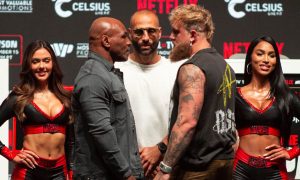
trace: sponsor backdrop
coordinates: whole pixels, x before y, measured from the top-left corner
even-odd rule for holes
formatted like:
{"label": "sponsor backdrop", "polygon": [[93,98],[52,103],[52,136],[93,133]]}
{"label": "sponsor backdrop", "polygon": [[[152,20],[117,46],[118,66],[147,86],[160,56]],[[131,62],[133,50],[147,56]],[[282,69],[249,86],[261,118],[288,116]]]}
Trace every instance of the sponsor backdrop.
{"label": "sponsor backdrop", "polygon": [[[84,62],[88,53],[88,48],[87,35],[90,24],[96,18],[102,16],[111,16],[120,19],[128,27],[131,14],[140,9],[149,9],[154,11],[158,14],[163,30],[163,34],[159,46],[159,53],[164,56],[168,56],[169,52],[172,48],[172,44],[168,37],[170,33],[170,29],[168,21],[168,15],[173,8],[181,4],[199,4],[204,6],[211,11],[216,28],[213,45],[226,59],[233,54],[245,52],[251,40],[257,36],[266,35],[271,35],[276,39],[280,52],[291,59],[300,59],[299,49],[297,45],[300,41],[300,37],[297,31],[300,27],[299,21],[300,19],[300,0],[294,0],[185,0],[90,0],[0,0],[0,59],[9,59],[9,90],[19,81],[19,73],[22,62],[22,57],[25,48],[29,42],[38,39],[43,39],[49,41],[54,49],[65,76],[64,81],[66,85],[71,86],[79,68]],[[288,169],[293,177],[300,177],[300,171],[296,171],[297,167],[297,159],[291,162]],[[290,86],[296,86],[299,81],[300,77],[296,75],[287,77]],[[293,144],[298,142],[298,132],[292,139]],[[299,119],[295,119],[295,124],[299,123]]]}

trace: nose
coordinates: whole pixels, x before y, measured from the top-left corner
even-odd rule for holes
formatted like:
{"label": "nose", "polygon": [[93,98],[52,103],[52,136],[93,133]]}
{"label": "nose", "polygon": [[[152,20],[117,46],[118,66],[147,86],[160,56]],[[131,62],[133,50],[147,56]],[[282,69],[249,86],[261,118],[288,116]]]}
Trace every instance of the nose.
{"label": "nose", "polygon": [[130,46],[131,44],[131,40],[128,38],[126,38],[126,42],[127,46]]}
{"label": "nose", "polygon": [[263,61],[265,63],[269,63],[269,56],[267,55],[265,55]]}
{"label": "nose", "polygon": [[41,68],[41,69],[45,67],[45,64],[42,60],[39,64],[39,68]]}
{"label": "nose", "polygon": [[142,39],[144,41],[149,41],[149,35],[147,31],[148,30],[144,30],[143,32]]}

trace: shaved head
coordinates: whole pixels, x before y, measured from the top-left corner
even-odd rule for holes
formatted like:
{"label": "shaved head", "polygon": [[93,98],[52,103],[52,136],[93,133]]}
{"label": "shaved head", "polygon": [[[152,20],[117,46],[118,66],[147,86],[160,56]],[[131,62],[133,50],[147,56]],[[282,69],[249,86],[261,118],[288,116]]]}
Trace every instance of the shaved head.
{"label": "shaved head", "polygon": [[149,10],[140,10],[136,12],[131,16],[130,25],[131,28],[135,28],[135,27],[137,24],[141,24],[141,22],[145,22],[143,23],[148,24],[147,22],[151,22],[152,25],[158,27],[160,26],[158,17],[153,11]]}
{"label": "shaved head", "polygon": [[[133,49],[135,55],[140,57],[140,58],[136,58],[137,61],[143,56],[144,60],[140,62],[145,64],[154,63],[161,58],[157,55],[157,49],[161,35],[161,28],[159,22],[158,16],[152,11],[148,10],[140,10],[136,12],[131,16],[129,32],[130,30],[130,32]],[[155,58],[150,58],[150,56],[155,56]],[[147,63],[146,61],[145,59],[147,59]]]}
{"label": "shaved head", "polygon": [[108,17],[100,17],[93,21],[93,22],[89,30],[89,38],[90,40],[94,40],[97,39],[103,35],[106,35],[111,36],[112,34],[112,29],[113,31],[116,27],[117,26],[124,28],[125,28],[122,22],[114,18]]}
{"label": "shaved head", "polygon": [[122,61],[127,60],[130,50],[130,41],[128,37],[128,33],[123,23],[117,19],[109,17],[101,17],[94,20],[91,25],[89,31],[89,50],[96,53],[100,55],[112,63],[116,61]]}

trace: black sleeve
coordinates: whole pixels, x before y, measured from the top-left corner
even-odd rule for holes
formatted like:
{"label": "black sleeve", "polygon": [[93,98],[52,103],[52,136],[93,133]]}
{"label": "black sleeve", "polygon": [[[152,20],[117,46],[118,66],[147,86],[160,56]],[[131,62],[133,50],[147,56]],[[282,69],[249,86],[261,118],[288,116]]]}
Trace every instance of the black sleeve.
{"label": "black sleeve", "polygon": [[69,124],[71,125],[67,125],[66,132],[65,150],[67,165],[68,171],[73,170],[74,160],[74,153],[75,151],[74,146],[75,142],[74,137],[74,124]]}
{"label": "black sleeve", "polygon": [[82,79],[77,85],[78,90],[75,87],[75,91],[80,91],[79,99],[82,115],[85,119],[87,123],[89,133],[93,138],[96,148],[107,166],[114,173],[116,177],[121,177],[119,178],[128,177],[132,173],[128,163],[121,151],[118,144],[116,135],[111,124],[110,103],[110,91],[106,81],[100,77],[96,76],[89,76],[88,79]]}
{"label": "black sleeve", "polygon": [[[1,126],[8,120],[15,116],[14,109],[14,107],[16,100],[17,97],[14,95],[10,94],[2,103],[0,107],[0,126]],[[0,150],[2,150],[2,149],[5,145],[0,141]]]}

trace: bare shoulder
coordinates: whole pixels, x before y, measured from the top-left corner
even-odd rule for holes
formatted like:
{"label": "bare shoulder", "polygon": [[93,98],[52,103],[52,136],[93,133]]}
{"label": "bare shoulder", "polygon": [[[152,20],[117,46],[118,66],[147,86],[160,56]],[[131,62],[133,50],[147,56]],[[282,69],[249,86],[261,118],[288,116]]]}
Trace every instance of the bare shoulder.
{"label": "bare shoulder", "polygon": [[192,64],[185,64],[180,68],[178,78],[179,85],[184,88],[192,88],[196,90],[204,87],[205,82],[206,78],[205,77],[205,73],[198,67]]}

